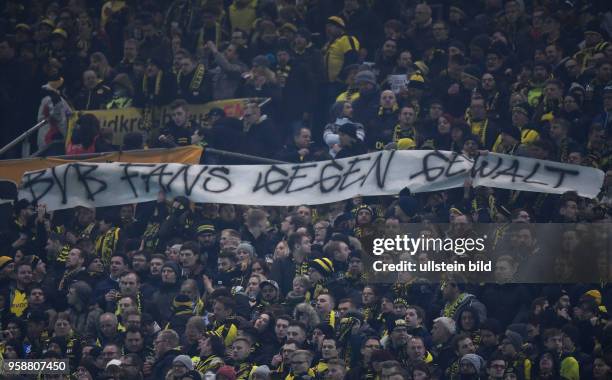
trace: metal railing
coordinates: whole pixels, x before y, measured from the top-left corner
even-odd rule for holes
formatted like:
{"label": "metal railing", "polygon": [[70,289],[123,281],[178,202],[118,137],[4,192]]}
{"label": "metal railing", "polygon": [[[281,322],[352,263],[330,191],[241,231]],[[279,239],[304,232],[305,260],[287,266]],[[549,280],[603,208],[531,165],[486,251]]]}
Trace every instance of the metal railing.
{"label": "metal railing", "polygon": [[46,120],[42,120],[36,124],[9,143],[0,149],[0,157],[18,144],[22,142],[32,134],[49,122],[45,119]]}

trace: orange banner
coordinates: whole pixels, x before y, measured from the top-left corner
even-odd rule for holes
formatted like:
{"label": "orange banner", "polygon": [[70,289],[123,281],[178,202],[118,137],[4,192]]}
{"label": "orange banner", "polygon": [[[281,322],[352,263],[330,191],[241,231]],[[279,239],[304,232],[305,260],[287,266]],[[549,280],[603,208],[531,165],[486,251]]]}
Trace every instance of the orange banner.
{"label": "orange banner", "polygon": [[145,163],[176,163],[199,164],[201,155],[203,154],[203,147],[193,145],[189,146],[170,149],[154,149],[137,151],[117,152],[111,152],[94,157],[83,159],[66,159],[50,157],[44,158],[32,158],[13,160],[6,160],[0,161],[0,180],[7,180],[19,184],[24,173],[25,172],[45,169],[72,162],[122,162]]}

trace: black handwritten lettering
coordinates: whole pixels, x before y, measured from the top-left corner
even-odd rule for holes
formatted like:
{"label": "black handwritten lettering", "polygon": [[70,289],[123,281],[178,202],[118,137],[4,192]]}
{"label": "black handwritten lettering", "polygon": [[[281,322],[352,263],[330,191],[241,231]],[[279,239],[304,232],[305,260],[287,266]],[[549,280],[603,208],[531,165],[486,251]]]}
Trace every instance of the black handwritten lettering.
{"label": "black handwritten lettering", "polygon": [[466,169],[462,169],[455,172],[451,172],[451,170],[454,164],[464,162],[463,160],[457,159],[461,157],[459,154],[454,154],[451,159],[449,163],[445,172],[445,177],[450,178],[463,173],[466,172]]}
{"label": "black handwritten lettering", "polygon": [[[38,200],[44,197],[47,193],[53,189],[54,185],[54,180],[50,178],[42,178],[47,174],[49,169],[41,170],[25,173],[24,177],[24,181],[22,183],[22,188],[29,190],[32,197],[33,202],[38,202]],[[39,184],[44,184],[48,185],[40,192],[37,194],[33,188]]]}
{"label": "black handwritten lettering", "polygon": [[172,185],[177,178],[182,174],[183,184],[183,191],[186,196],[190,196],[192,192],[194,187],[203,173],[207,171],[209,167],[207,166],[202,166],[200,170],[195,177],[191,184],[189,184],[189,171],[192,165],[182,165],[179,169],[170,180],[166,184],[166,188],[171,189]]}
{"label": "black handwritten lettering", "polygon": [[507,168],[503,170],[496,173],[491,179],[495,179],[503,175],[506,176],[511,176],[512,178],[512,183],[516,182],[517,177],[521,178],[525,176],[518,173],[519,167],[519,162],[517,159],[513,159],[511,165]]}
{"label": "black handwritten lettering", "polygon": [[560,187],[563,183],[566,177],[566,175],[577,176],[581,173],[578,170],[564,169],[563,168],[546,165],[545,164],[544,168],[549,171],[554,173],[558,173],[559,177],[557,183],[553,188],[556,188]]}
{"label": "black handwritten lettering", "polygon": [[[444,166],[430,166],[430,159],[440,159],[446,163],[450,161],[446,156],[438,151],[434,151],[425,155],[422,160],[422,170],[410,176],[410,179],[413,179],[419,176],[424,175],[427,182],[432,182],[438,179],[445,171]],[[434,171],[433,175],[430,173]]]}
{"label": "black handwritten lettering", "polygon": [[163,184],[163,178],[167,176],[172,177],[174,173],[170,172],[165,172],[166,167],[167,169],[168,164],[163,164],[155,167],[150,173],[146,174],[142,174],[141,177],[144,181],[145,185],[145,191],[147,194],[150,190],[150,182],[153,177],[158,177],[158,184],[161,190],[168,192],[170,191]]}
{"label": "black handwritten lettering", "polygon": [[[487,174],[484,169],[488,166],[489,162],[485,160],[481,160],[481,155],[475,159],[475,160],[470,172],[471,177],[477,177],[485,178],[496,172],[498,168],[503,164],[503,158],[499,157],[497,159],[497,163]],[[477,163],[480,163],[480,165],[477,169]]]}
{"label": "black handwritten lettering", "polygon": [[[107,185],[105,181],[102,180],[90,175],[98,169],[98,165],[94,164],[73,164],[76,170],[79,181],[82,183],[87,193],[87,199],[95,202],[95,196],[100,193],[107,189]],[[97,190],[93,192],[90,186],[90,182],[97,183],[99,186]],[[85,171],[81,171],[82,168]]]}
{"label": "black handwritten lettering", "polygon": [[395,154],[395,149],[389,153],[389,157],[385,166],[384,173],[381,172],[381,163],[384,152],[381,152],[376,158],[365,177],[360,185],[362,187],[367,179],[374,168],[377,170],[375,172],[376,176],[377,186],[381,189],[385,187],[386,179],[390,165],[393,159]]}
{"label": "black handwritten lettering", "polygon": [[66,204],[67,202],[67,193],[66,195],[67,188],[66,184],[67,178],[67,174],[69,170],[72,166],[72,164],[70,164],[66,166],[62,166],[62,169],[64,169],[63,176],[63,180],[59,180],[57,173],[58,168],[56,167],[51,168],[51,172],[55,181],[57,185],[60,190],[62,198],[62,204]]}
{"label": "black handwritten lettering", "polygon": [[122,163],[118,165],[123,167],[123,176],[119,178],[123,181],[127,180],[134,195],[134,197],[138,198],[138,193],[135,185],[132,180],[132,178],[136,178],[139,176],[138,172],[129,172],[130,167],[154,167],[156,164],[140,164],[126,163]]}
{"label": "black handwritten lettering", "polygon": [[[220,193],[224,192],[228,190],[232,187],[232,183],[228,177],[230,173],[230,169],[226,167],[215,167],[209,171],[210,177],[205,180],[203,184],[204,190],[209,192],[216,193]],[[208,187],[208,183],[215,178],[216,178],[226,183],[225,187],[221,187],[218,189],[212,189]]]}
{"label": "black handwritten lettering", "polygon": [[536,162],[532,169],[532,170],[523,180],[524,183],[547,185],[549,185],[547,183],[538,181],[530,181],[530,180],[538,171],[541,165],[540,163]]}
{"label": "black handwritten lettering", "polygon": [[[281,178],[271,181],[269,176],[274,173],[278,173],[285,178],[289,173],[275,165],[272,165],[266,172],[263,179],[263,184],[261,184],[261,173],[259,174],[257,182],[253,190],[253,194],[263,188],[270,194],[274,195],[282,191],[286,188],[288,181],[289,180]],[[272,188],[272,185],[280,185],[276,188]]]}
{"label": "black handwritten lettering", "polygon": [[291,189],[291,185],[293,184],[296,179],[305,178],[309,177],[305,174],[301,175],[297,175],[300,170],[312,168],[317,166],[317,163],[312,163],[314,164],[296,165],[292,167],[293,172],[290,178],[287,186],[284,193],[288,194],[299,191],[316,186],[318,182],[314,181],[309,184],[295,189]]}
{"label": "black handwritten lettering", "polygon": [[[342,175],[338,174],[331,175],[327,177],[325,176],[328,168],[334,168],[341,172],[344,168],[334,160],[329,163],[324,165],[320,172],[320,176],[319,187],[321,192],[325,194],[330,192],[334,190],[338,185],[342,179]],[[324,184],[333,179],[335,179],[335,181],[330,187],[326,187]]]}
{"label": "black handwritten lettering", "polygon": [[345,185],[347,178],[352,174],[359,173],[361,170],[361,168],[354,169],[357,163],[370,160],[370,157],[355,157],[349,161],[349,167],[347,171],[343,175],[342,181],[340,184],[339,190],[341,191],[360,181],[363,181],[367,175],[363,175],[360,177]]}

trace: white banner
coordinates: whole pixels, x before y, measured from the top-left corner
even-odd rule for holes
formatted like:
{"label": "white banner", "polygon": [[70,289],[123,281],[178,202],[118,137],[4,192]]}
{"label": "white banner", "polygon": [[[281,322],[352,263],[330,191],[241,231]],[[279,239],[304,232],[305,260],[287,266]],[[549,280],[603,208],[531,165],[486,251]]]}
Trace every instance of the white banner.
{"label": "white banner", "polygon": [[594,198],[603,184],[604,173],[597,169],[548,161],[490,153],[474,160],[446,151],[382,151],[344,159],[300,164],[223,166],[219,165],[192,165],[171,163],[149,164],[125,163],[73,163],[25,173],[20,186],[19,197],[46,204],[50,210],[70,208],[77,206],[98,207],[150,201],[155,200],[159,191],[164,191],[170,196],[186,196],[195,202],[277,206],[330,203],[357,196],[394,195],[407,186],[413,193],[434,191],[462,187],[467,176],[473,177],[473,186],[480,185],[499,188],[561,194],[568,191],[575,191],[583,197]]}

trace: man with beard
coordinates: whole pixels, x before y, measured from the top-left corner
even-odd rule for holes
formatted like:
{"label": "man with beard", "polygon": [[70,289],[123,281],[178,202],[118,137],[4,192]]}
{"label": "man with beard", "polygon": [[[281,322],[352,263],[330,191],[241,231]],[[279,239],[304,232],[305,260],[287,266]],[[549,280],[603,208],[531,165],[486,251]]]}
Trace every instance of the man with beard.
{"label": "man with beard", "polygon": [[209,221],[203,221],[200,225],[196,227],[196,238],[200,248],[199,255],[199,262],[207,266],[212,267],[217,263],[217,257],[219,250],[219,245],[217,241],[216,229],[214,224]]}
{"label": "man with beard", "polygon": [[472,134],[478,136],[480,145],[486,149],[491,150],[499,135],[499,129],[496,125],[493,119],[488,116],[485,101],[482,96],[478,97],[473,96],[469,108],[469,115],[467,119],[468,125],[470,126]]}
{"label": "man with beard", "polygon": [[405,320],[398,318],[399,319],[388,318],[387,328],[390,335],[385,348],[393,352],[395,356],[403,365],[407,365],[410,362],[408,345],[410,337],[407,332],[407,324]]}
{"label": "man with beard", "polygon": [[483,358],[473,353],[469,353],[462,356],[459,362],[459,372],[456,378],[468,380],[477,380],[481,378],[480,374],[485,366],[485,362]]}

